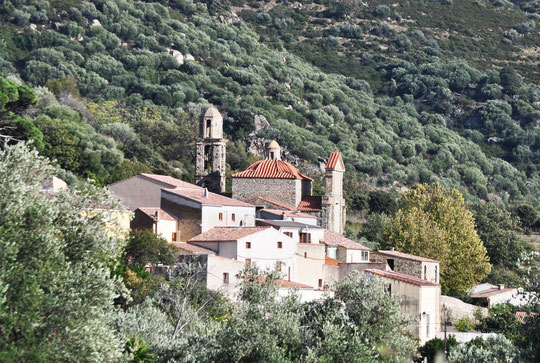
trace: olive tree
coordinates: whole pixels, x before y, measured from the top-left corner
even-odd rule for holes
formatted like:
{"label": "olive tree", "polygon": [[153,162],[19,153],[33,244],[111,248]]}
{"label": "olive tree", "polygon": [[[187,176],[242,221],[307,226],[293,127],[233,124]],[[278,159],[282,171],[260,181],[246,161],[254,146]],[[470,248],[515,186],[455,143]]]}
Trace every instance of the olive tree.
{"label": "olive tree", "polygon": [[108,325],[114,310],[114,300],[126,292],[120,279],[111,275],[110,267],[118,260],[120,244],[108,235],[103,214],[95,210],[113,207],[110,197],[102,190],[89,186],[68,189],[57,193],[42,192],[43,182],[54,173],[53,167],[35,151],[31,151],[24,143],[11,146],[5,146],[0,154],[0,285],[0,361],[115,361],[122,355],[123,343]]}

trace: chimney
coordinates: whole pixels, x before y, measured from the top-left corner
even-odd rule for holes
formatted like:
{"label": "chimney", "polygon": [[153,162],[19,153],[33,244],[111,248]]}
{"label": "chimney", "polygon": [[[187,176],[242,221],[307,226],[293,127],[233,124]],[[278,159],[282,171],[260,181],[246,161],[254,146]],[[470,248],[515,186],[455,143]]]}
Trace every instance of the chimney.
{"label": "chimney", "polygon": [[159,220],[160,215],[159,214],[159,210],[156,210],[155,215],[156,220]]}
{"label": "chimney", "polygon": [[503,290],[504,288],[504,284],[498,284],[498,290]]}
{"label": "chimney", "polygon": [[208,190],[206,187],[204,190],[204,198],[207,198],[208,196]]}
{"label": "chimney", "polygon": [[395,251],[395,248],[393,247],[392,246],[391,251]]}

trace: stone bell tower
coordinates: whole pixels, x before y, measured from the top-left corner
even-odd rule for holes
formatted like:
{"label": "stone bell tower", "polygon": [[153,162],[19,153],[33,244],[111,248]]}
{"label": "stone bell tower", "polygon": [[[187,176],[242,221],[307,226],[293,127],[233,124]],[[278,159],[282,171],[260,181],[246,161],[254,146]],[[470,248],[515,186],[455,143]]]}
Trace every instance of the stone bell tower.
{"label": "stone bell tower", "polygon": [[200,130],[199,137],[196,144],[196,169],[195,180],[196,184],[207,188],[211,191],[217,193],[221,193],[225,192],[226,154],[226,146],[227,140],[223,138],[223,119],[217,108],[211,107],[207,109],[200,122]]}
{"label": "stone bell tower", "polygon": [[346,207],[343,192],[343,176],[345,168],[341,153],[337,152],[332,152],[329,157],[326,167],[325,176],[326,183],[325,194],[322,199],[322,216],[323,226],[328,230],[339,234],[343,234],[346,221]]}

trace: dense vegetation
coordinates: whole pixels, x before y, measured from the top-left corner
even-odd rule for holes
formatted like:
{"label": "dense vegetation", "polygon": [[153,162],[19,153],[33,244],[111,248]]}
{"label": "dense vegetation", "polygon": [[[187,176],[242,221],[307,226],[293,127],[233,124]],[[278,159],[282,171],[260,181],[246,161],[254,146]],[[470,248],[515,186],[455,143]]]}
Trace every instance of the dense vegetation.
{"label": "dense vegetation", "polygon": [[[40,105],[23,115],[43,133],[43,154],[56,159],[64,168],[103,184],[147,170],[189,178],[193,175],[193,145],[197,119],[208,104],[214,104],[225,113],[231,149],[245,151],[242,139],[253,131],[260,137],[275,138],[293,154],[312,163],[336,149],[342,150],[350,175],[368,185],[412,185],[417,182],[439,182],[459,189],[467,199],[527,200],[538,204],[540,181],[538,174],[539,144],[537,70],[529,65],[538,56],[525,50],[536,47],[537,18],[508,5],[497,7],[489,3],[460,1],[441,3],[412,1],[396,7],[377,1],[365,6],[356,1],[282,3],[229,1],[51,1],[27,0],[1,3],[0,74],[17,83],[23,81],[34,88]],[[265,115],[271,127],[255,130],[254,115]],[[518,50],[524,52],[521,62],[507,63]],[[248,157],[245,152],[243,158],[231,164],[231,169],[240,168]],[[478,29],[457,33],[465,21]],[[460,18],[464,5],[467,15],[478,22]],[[497,58],[497,64],[485,62]]]}
{"label": "dense vegetation", "polygon": [[[243,273],[236,301],[232,302],[218,292],[208,290],[196,279],[201,270],[197,264],[180,264],[168,275],[151,275],[144,270],[144,265],[175,261],[178,257],[173,249],[152,233],[133,231],[125,242],[108,234],[115,231],[105,217],[109,208],[118,208],[104,190],[86,184],[53,193],[43,192],[41,183],[56,171],[48,161],[22,143],[13,146],[5,145],[0,152],[0,204],[3,212],[0,218],[0,298],[0,357],[2,361],[73,361],[144,362],[259,361],[304,362],[358,361],[381,362],[410,361],[417,356],[417,342],[404,330],[411,318],[401,313],[399,300],[387,293],[385,283],[377,277],[368,278],[359,273],[353,273],[335,286],[335,297],[303,304],[294,293],[286,297],[278,297],[277,271],[260,272],[255,266],[247,266]],[[511,309],[493,309],[491,315],[482,322],[484,328],[499,331],[506,336],[484,343],[480,341],[459,345],[453,340],[450,351],[450,361],[474,361],[481,358],[496,362],[537,361],[539,315],[530,315],[524,324],[518,324]],[[435,354],[441,347],[440,341],[434,341],[421,350],[426,354]],[[532,301],[528,311],[540,312],[538,301]]]}

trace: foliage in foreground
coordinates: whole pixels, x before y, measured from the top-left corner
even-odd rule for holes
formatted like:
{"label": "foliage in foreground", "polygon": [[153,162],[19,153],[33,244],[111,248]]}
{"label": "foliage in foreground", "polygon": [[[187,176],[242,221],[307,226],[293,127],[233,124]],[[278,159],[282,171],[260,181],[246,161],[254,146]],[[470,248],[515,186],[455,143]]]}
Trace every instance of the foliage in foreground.
{"label": "foliage in foreground", "polygon": [[158,361],[174,360],[179,361],[279,361],[283,362],[316,361],[363,361],[367,362],[408,361],[415,357],[416,343],[404,329],[411,319],[401,313],[398,301],[386,293],[382,281],[375,277],[370,279],[359,273],[354,274],[336,286],[336,297],[300,305],[297,295],[293,294],[283,298],[278,297],[278,287],[275,282],[276,275],[271,272],[263,282],[259,277],[260,273],[256,268],[250,267],[244,271],[238,298],[227,314],[208,314],[202,311],[194,315],[197,304],[183,311],[190,318],[178,335],[174,336],[175,322],[170,316],[177,316],[184,304],[177,304],[168,314],[154,306],[162,306],[163,298],[170,295],[159,292],[154,298],[131,308],[119,317],[117,328],[126,336],[139,336],[148,344],[152,345]]}
{"label": "foliage in foreground", "polygon": [[54,174],[54,168],[34,151],[30,151],[22,142],[14,146],[4,146],[0,153],[0,262],[0,361],[114,361],[122,357],[123,343],[108,324],[115,309],[114,300],[126,292],[119,278],[111,277],[110,268],[120,255],[119,246],[106,233],[103,216],[91,210],[111,204],[106,193],[89,185],[82,189],[70,189],[56,193],[46,193],[41,190],[44,180]]}

